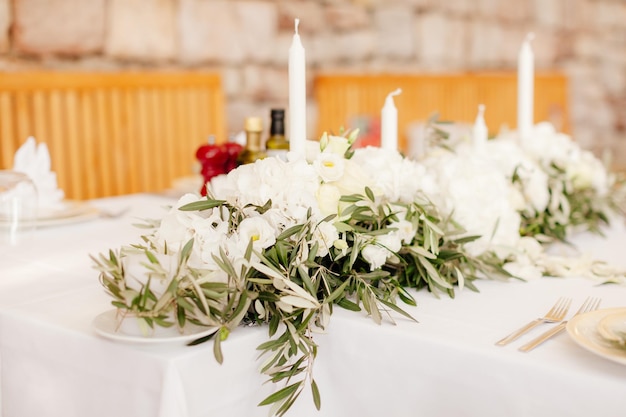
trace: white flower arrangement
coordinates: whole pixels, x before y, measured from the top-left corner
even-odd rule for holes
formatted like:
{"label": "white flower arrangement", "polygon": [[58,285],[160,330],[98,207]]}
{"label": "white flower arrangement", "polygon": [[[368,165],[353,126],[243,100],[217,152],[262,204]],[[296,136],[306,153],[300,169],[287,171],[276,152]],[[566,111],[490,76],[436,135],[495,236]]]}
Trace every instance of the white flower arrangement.
{"label": "white flower arrangement", "polygon": [[[397,299],[415,306],[409,287],[454,296],[455,287],[475,289],[473,281],[479,278],[536,278],[555,269],[536,238],[519,232],[540,215],[562,213],[551,206],[571,190],[593,188],[597,194],[607,185],[598,176],[596,164],[583,153],[554,154],[550,160],[545,152],[522,152],[507,138],[489,143],[485,153],[460,144],[453,152],[438,152],[418,162],[378,148],[351,150],[357,131],[345,136],[326,136],[308,144],[307,160],[263,159],[213,179],[207,186],[207,198],[192,194],[184,195],[139,243],[93,258],[102,283],[117,308],[140,319],[148,327],[198,325],[219,327],[213,338],[215,358],[222,363],[221,342],[241,323],[268,324],[270,340],[258,347],[265,358],[261,371],[273,382],[286,384],[259,405],[273,405],[272,414],[283,415],[308,384],[319,409],[320,395],[311,370],[318,350],[313,337],[314,329],[326,327],[335,305],[355,311],[363,310],[378,324],[384,316],[393,321],[392,312],[414,319],[398,306]],[[567,178],[561,194],[555,198],[554,173],[545,168],[562,161],[558,179]],[[578,161],[589,161],[589,168],[580,167]],[[576,168],[567,164],[575,154]],[[569,268],[560,262],[562,272]]]}

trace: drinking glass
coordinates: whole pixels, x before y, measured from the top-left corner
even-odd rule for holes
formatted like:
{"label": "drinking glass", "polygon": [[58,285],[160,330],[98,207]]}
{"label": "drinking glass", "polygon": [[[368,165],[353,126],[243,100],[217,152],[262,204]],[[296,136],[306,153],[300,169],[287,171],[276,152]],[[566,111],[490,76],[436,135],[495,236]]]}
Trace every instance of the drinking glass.
{"label": "drinking glass", "polygon": [[22,242],[32,239],[36,228],[37,210],[38,202],[37,191],[35,186],[31,179],[25,174],[20,172],[8,170],[0,170],[0,246],[9,245],[17,245]]}

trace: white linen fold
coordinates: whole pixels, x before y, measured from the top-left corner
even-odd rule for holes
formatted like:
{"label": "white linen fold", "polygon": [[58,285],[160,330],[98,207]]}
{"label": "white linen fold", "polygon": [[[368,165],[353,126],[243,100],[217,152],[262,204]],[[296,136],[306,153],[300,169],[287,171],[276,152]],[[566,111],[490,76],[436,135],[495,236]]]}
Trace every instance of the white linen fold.
{"label": "white linen fold", "polygon": [[64,191],[58,188],[56,173],[51,170],[51,160],[49,151],[47,145],[44,143],[37,144],[35,138],[31,136],[26,141],[16,152],[14,156],[13,170],[24,173],[29,176],[35,185],[38,195],[38,205],[40,210],[58,209],[62,206],[62,202],[64,198]]}

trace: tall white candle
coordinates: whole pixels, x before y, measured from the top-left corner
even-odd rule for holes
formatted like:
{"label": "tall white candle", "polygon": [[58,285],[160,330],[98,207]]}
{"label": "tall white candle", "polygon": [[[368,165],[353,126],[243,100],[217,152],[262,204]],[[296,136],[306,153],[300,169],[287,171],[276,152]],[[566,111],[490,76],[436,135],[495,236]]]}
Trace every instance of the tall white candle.
{"label": "tall white candle", "polygon": [[290,152],[297,158],[304,158],[306,151],[306,74],[305,69],[306,65],[305,52],[298,33],[299,19],[295,18],[295,31],[289,51],[289,110]]}
{"label": "tall white candle", "polygon": [[533,125],[534,85],[534,55],[530,43],[534,37],[534,33],[529,33],[526,37],[521,47],[518,58],[518,75],[517,84],[518,82],[517,124],[518,134],[520,139],[526,139],[531,133]]}
{"label": "tall white candle", "polygon": [[488,131],[486,123],[484,117],[485,105],[481,103],[478,107],[478,112],[473,128],[472,132],[473,142],[473,146],[478,149],[481,149],[488,140]]}
{"label": "tall white candle", "polygon": [[381,148],[389,150],[397,151],[398,145],[398,130],[397,109],[394,103],[393,97],[400,94],[403,91],[399,88],[388,94],[381,112]]}

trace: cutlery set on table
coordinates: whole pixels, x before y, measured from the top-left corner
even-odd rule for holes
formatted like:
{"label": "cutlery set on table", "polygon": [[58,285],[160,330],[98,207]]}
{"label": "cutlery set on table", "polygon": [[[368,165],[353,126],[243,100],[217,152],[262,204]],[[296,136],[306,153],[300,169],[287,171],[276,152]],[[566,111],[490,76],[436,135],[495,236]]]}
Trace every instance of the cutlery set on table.
{"label": "cutlery set on table", "polygon": [[572,316],[566,318],[573,301],[569,298],[559,298],[544,316],[535,319],[495,343],[498,346],[504,346],[518,339],[537,326],[544,325],[551,326],[548,330],[520,347],[519,351],[528,352],[565,330],[578,345],[590,352],[609,360],[626,365],[626,307],[609,308],[599,309],[601,299],[589,296]]}
{"label": "cutlery set on table", "polygon": [[601,300],[598,298],[588,297],[576,312],[570,319],[565,319],[572,303],[571,298],[559,298],[549,311],[545,315],[534,320],[500,340],[496,342],[496,346],[504,346],[516,340],[537,326],[544,324],[550,324],[552,327],[534,339],[520,347],[519,350],[523,352],[528,352],[553,337],[565,330],[570,320],[584,314],[598,310]]}

